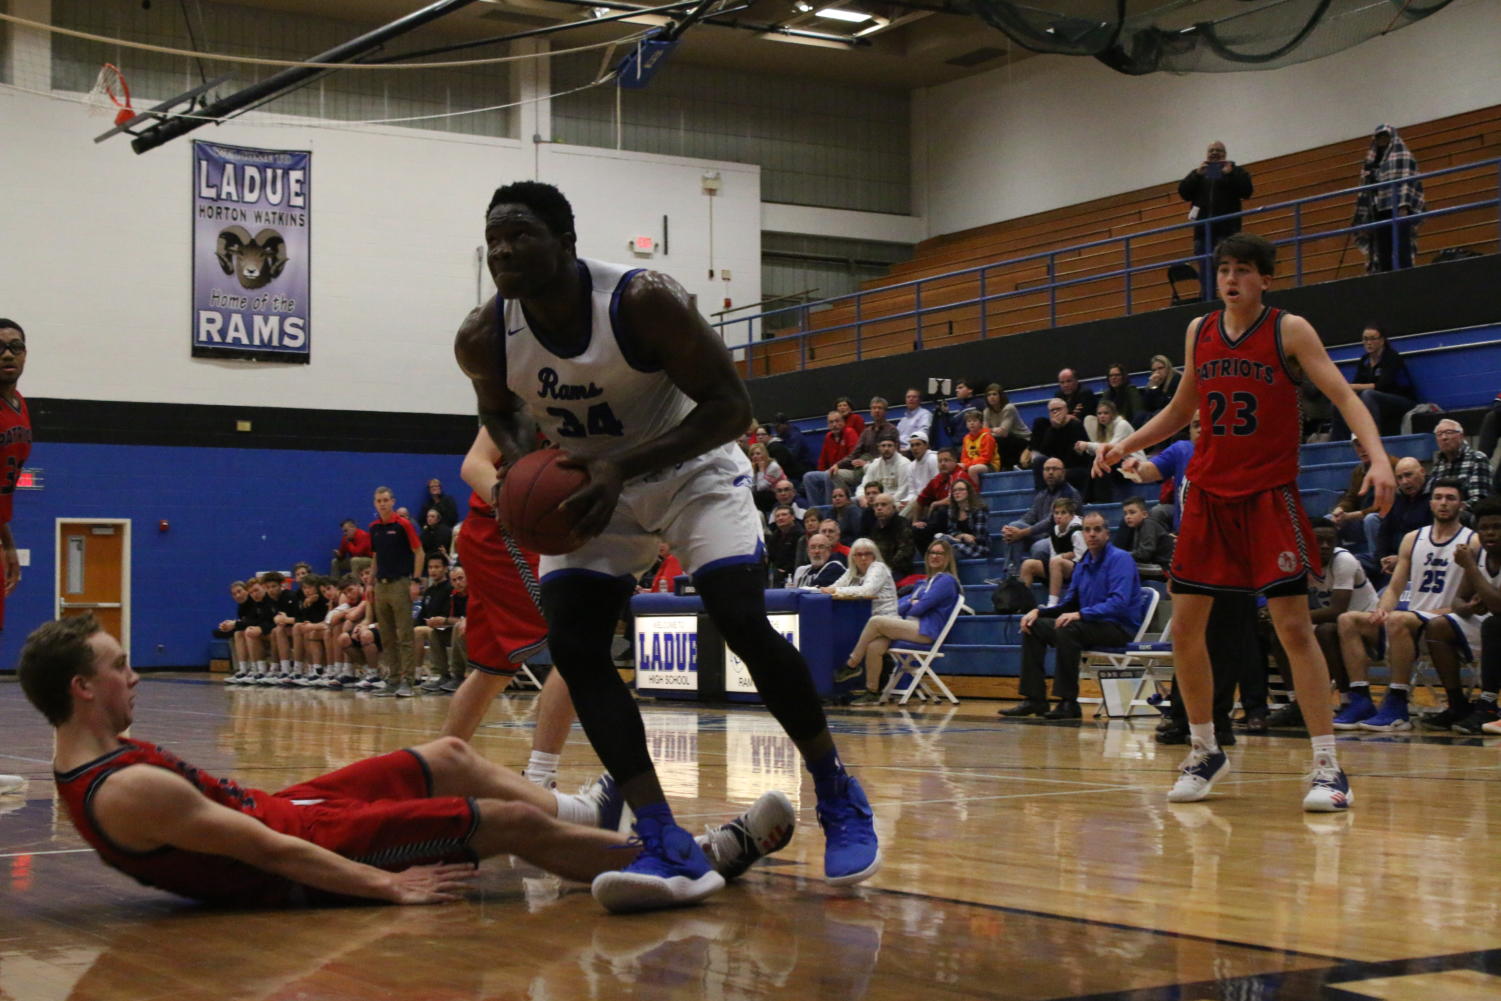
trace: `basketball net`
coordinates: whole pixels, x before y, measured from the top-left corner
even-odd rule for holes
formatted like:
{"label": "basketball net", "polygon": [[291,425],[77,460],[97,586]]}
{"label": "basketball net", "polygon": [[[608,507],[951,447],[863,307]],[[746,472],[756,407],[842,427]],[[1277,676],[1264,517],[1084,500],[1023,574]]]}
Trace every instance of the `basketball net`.
{"label": "basketball net", "polygon": [[125,78],[119,69],[111,63],[104,63],[91,90],[87,96],[86,103],[92,116],[113,115],[115,127],[122,126],[136,115],[131,104],[130,92]]}

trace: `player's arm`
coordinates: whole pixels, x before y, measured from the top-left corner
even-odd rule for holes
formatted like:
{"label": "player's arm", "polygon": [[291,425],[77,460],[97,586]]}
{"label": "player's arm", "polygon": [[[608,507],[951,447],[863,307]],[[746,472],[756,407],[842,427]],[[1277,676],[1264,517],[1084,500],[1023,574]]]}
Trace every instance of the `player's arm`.
{"label": "player's arm", "polygon": [[1122,462],[1122,469],[1125,473],[1134,474],[1138,482],[1145,484],[1161,482],[1163,478],[1160,468],[1149,460],[1128,455]]}
{"label": "player's arm", "polygon": [[511,462],[535,449],[537,425],[524,413],[523,402],[507,388],[504,351],[496,334],[496,305],[493,299],[469,313],[461,325],[455,339],[455,356],[460,368],[470,380],[475,392],[480,423],[489,433],[492,442]]}
{"label": "player's arm", "polygon": [[482,426],[478,429],[475,438],[461,463],[461,478],[478,496],[489,499],[492,507],[496,506],[501,479],[495,467],[501,458],[501,452],[486,428]]}
{"label": "player's arm", "polygon": [[1311,325],[1301,317],[1289,314],[1281,319],[1281,340],[1283,351],[1300,366],[1304,374],[1339,410],[1355,437],[1364,448],[1370,459],[1370,466],[1360,488],[1361,495],[1374,488],[1375,507],[1384,515],[1391,509],[1395,490],[1394,475],[1378,430],[1369,411],[1357,396],[1331,359]]}
{"label": "player's arm", "polygon": [[1377,609],[1371,613],[1374,621],[1381,621],[1394,609],[1409,581],[1411,570],[1411,558],[1418,532],[1414,530],[1407,533],[1400,544],[1397,560],[1386,588],[1379,598]]}
{"label": "player's arm", "polygon": [[1463,571],[1465,583],[1460,595],[1474,598],[1470,609],[1472,613],[1501,612],[1501,591],[1481,572],[1480,565],[1485,558],[1484,550],[1479,543],[1478,537],[1472,537],[1469,545],[1456,547],[1454,561]]}
{"label": "player's arm", "polygon": [[1163,441],[1188,426],[1197,407],[1197,382],[1193,363],[1195,338],[1203,318],[1199,317],[1190,322],[1186,330],[1184,351],[1185,365],[1178,387],[1171,401],[1142,427],[1120,441],[1104,445],[1096,454],[1092,475],[1102,476],[1125,457]]}
{"label": "player's arm", "polygon": [[5,574],[4,593],[9,595],[19,583],[21,578],[21,569],[18,552],[12,534],[9,522],[0,524],[0,548],[4,548]]}
{"label": "player's arm", "polygon": [[139,851],[165,846],[193,852],[225,856],[304,885],[332,893],[408,904],[435,903],[458,899],[458,891],[475,870],[471,866],[449,865],[419,867],[395,874],[350,860],[310,842],[274,831],[253,818],[209,800],[182,777],[156,766],[138,765],[124,769],[99,786],[94,799],[95,817],[112,841]]}
{"label": "player's arm", "polygon": [[615,508],[624,481],[686,461],[736,438],[753,417],[750,397],[721,338],[692,306],[684,287],[664,274],[648,271],[634,277],[622,295],[621,311],[647,362],[660,366],[671,382],[696,404],[678,425],[659,436],[610,456],[585,461],[568,460],[568,464],[587,469],[591,481],[564,503],[581,513],[575,530],[585,538],[603,531]]}

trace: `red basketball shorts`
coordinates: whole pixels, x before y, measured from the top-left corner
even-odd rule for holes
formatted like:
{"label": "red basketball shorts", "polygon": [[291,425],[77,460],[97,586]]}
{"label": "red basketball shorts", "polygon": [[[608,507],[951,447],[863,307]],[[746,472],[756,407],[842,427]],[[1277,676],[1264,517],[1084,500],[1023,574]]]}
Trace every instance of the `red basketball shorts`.
{"label": "red basketball shorts", "polygon": [[391,871],[438,862],[476,861],[469,845],[480,820],[474,800],[463,797],[433,797],[427,764],[415,751],[403,750],[368,758],[328,774],[278,791],[274,796],[295,802],[302,825],[299,836],[348,858]]}
{"label": "red basketball shorts", "polygon": [[[475,506],[465,519],[460,537],[461,562],[469,577],[466,636],[468,663],[471,668],[490,674],[508,675],[546,643],[547,627],[521,576],[489,509]],[[535,581],[538,571],[538,556],[524,553]]]}
{"label": "red basketball shorts", "polygon": [[1179,535],[1170,571],[1173,582],[1207,590],[1261,593],[1280,588],[1293,588],[1311,573],[1322,573],[1316,541],[1294,485],[1286,485],[1239,498],[1224,498],[1209,493],[1190,482],[1184,494]]}

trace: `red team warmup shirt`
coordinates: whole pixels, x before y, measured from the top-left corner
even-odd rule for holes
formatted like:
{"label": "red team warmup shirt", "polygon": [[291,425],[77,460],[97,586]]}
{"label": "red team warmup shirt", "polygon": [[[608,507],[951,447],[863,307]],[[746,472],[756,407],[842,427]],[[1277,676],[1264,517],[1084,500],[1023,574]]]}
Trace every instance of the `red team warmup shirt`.
{"label": "red team warmup shirt", "polygon": [[97,788],[116,771],[138,764],[159,767],[183,776],[211,801],[254,818],[278,832],[308,840],[352,859],[392,871],[442,861],[475,861],[468,845],[478,824],[478,811],[471,800],[459,797],[431,797],[427,764],[413,751],[399,751],[364,760],[317,779],[273,793],[242,787],[232,780],[215,778],[154,744],[122,737],[119,748],[67,773],[55,773],[57,790],[76,829],[106,864],[146,884],[194,899],[250,906],[280,906],[319,897],[318,892],[229,857],[165,847],[138,853],[117,846],[95,823],[91,802]]}
{"label": "red team warmup shirt", "polygon": [[1215,590],[1258,591],[1295,583],[1320,570],[1317,547],[1296,490],[1301,433],[1300,378],[1292,373],[1282,350],[1281,324],[1286,312],[1266,306],[1258,320],[1233,342],[1223,327],[1223,310],[1205,315],[1195,337],[1191,363],[1197,379],[1201,432],[1186,474],[1181,533],[1171,572],[1175,581]]}
{"label": "red team warmup shirt", "polygon": [[[0,524],[7,524],[11,521],[13,509],[13,495],[23,467],[29,457],[32,441],[32,431],[27,406],[23,396],[17,392],[15,406],[0,396],[0,455],[5,463],[0,473]],[[4,588],[0,585],[0,628],[4,627]]]}

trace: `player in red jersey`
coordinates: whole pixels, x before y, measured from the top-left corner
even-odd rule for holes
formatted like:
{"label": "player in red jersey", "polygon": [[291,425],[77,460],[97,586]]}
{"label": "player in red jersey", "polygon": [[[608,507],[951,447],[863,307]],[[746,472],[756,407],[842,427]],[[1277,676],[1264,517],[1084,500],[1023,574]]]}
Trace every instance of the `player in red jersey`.
{"label": "player in red jersey", "polygon": [[[9,595],[21,581],[21,570],[18,553],[10,527],[14,491],[22,469],[30,453],[32,434],[27,405],[17,386],[25,366],[27,346],[24,332],[18,323],[9,319],[0,319],[0,456],[5,464],[0,469],[0,545],[4,551],[5,581],[0,596],[0,629],[3,629],[5,596]],[[19,791],[27,784],[24,776],[0,773],[0,794]]]}
{"label": "player in red jersey", "polygon": [[[55,728],[54,774],[61,799],[75,827],[106,863],[144,883],[189,897],[234,905],[272,906],[363,897],[407,905],[455,900],[478,859],[508,852],[568,879],[584,881],[628,863],[638,852],[616,829],[624,801],[608,775],[577,797],[546,791],[475,753],[465,742],[450,737],[364,760],[273,794],[209,775],[154,744],[119,736],[131,725],[138,681],[119,642],[87,615],[43,624],[30,635],[20,657],[20,680],[26,696]],[[733,875],[789,837],[796,815],[781,793],[767,793],[748,815],[708,833],[701,844],[724,874]]]}
{"label": "player in red jersey", "polygon": [[1216,592],[1262,593],[1291,664],[1295,687],[1313,743],[1314,761],[1303,808],[1319,813],[1347,809],[1353,798],[1335,755],[1327,664],[1314,636],[1307,601],[1307,574],[1319,572],[1318,548],[1297,492],[1301,418],[1297,386],[1306,375],[1338,408],[1373,461],[1360,491],[1374,490],[1380,511],[1389,510],[1396,483],[1373,420],[1329,357],[1308,321],[1262,303],[1275,267],[1275,248],[1268,240],[1245,232],[1225,238],[1216,248],[1217,288],[1225,308],[1193,320],[1186,331],[1184,376],[1170,405],[1127,439],[1100,449],[1094,471],[1100,476],[1127,455],[1163,440],[1184,427],[1197,410],[1203,428],[1185,476],[1181,529],[1172,566],[1173,639],[1179,684],[1190,724],[1192,749],[1168,798],[1174,802],[1200,801],[1229,770],[1228,759],[1215,740],[1211,718],[1212,681],[1204,631]]}
{"label": "player in red jersey", "polygon": [[[500,483],[497,468],[502,453],[484,428],[480,428],[461,466],[461,476],[472,489],[468,515],[458,536],[459,557],[470,577],[470,597],[467,613],[466,640],[470,672],[454,696],[441,734],[470,740],[493,699],[505,689],[527,658],[545,645],[548,630],[540,611],[537,577],[538,556],[524,551],[499,528],[494,510]],[[574,717],[572,702],[560,672],[553,670],[545,682],[538,703],[531,755],[525,774],[528,779],[548,787],[554,784],[559,758]]]}

